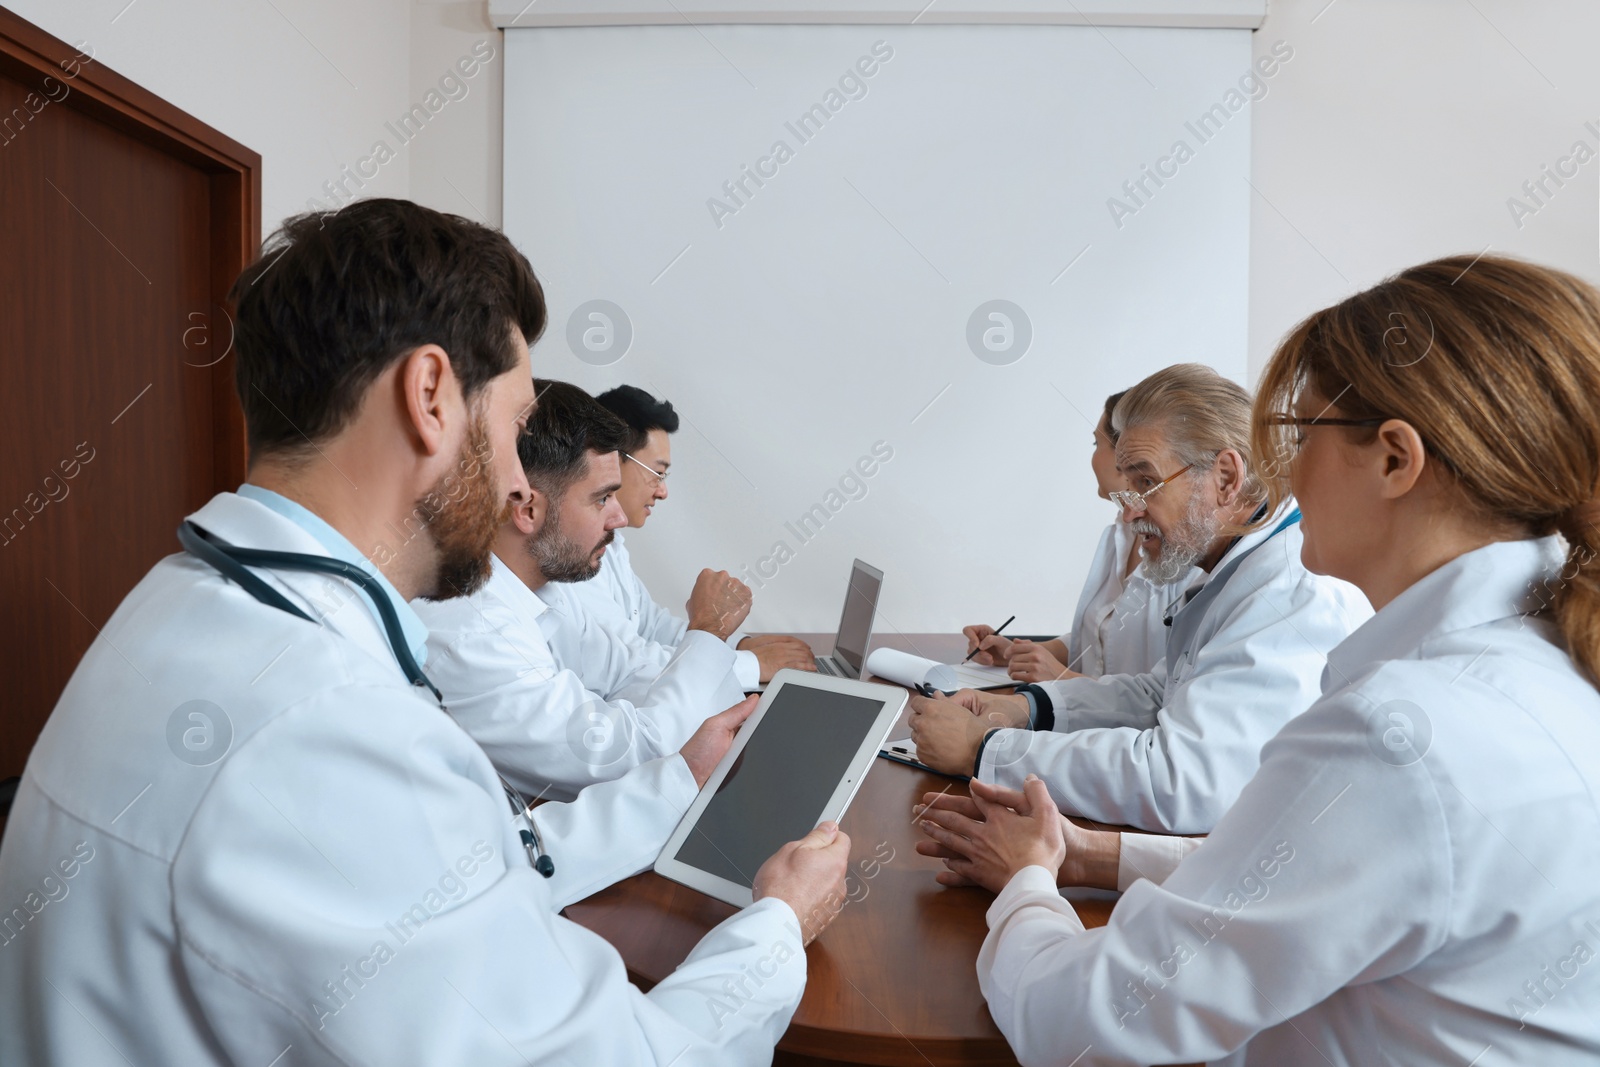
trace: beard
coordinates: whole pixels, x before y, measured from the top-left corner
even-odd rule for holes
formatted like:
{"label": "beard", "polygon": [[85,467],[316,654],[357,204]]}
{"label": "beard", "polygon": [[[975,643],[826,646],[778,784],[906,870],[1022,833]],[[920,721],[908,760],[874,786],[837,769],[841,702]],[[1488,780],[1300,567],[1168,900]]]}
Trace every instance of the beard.
{"label": "beard", "polygon": [[490,463],[493,453],[484,412],[476,412],[453,472],[442,477],[414,506],[414,511],[422,518],[435,547],[438,567],[434,589],[421,595],[428,600],[443,600],[473,594],[488,580],[494,538],[509,513],[510,504],[499,492]]}
{"label": "beard", "polygon": [[552,582],[569,583],[588,581],[599,573],[600,563],[593,560],[595,551],[614,542],[614,531],[607,531],[597,544],[585,547],[566,534],[560,520],[560,506],[558,502],[547,510],[547,517],[539,532],[528,539],[527,549],[545,579]]}
{"label": "beard", "polygon": [[1160,539],[1160,554],[1153,559],[1145,557],[1139,566],[1140,573],[1149,580],[1158,584],[1170,583],[1186,575],[1204,556],[1218,535],[1221,525],[1215,515],[1206,512],[1199,493],[1191,496],[1183,516],[1170,533],[1164,533],[1148,519],[1140,519],[1130,523],[1130,531],[1136,534],[1152,534]]}

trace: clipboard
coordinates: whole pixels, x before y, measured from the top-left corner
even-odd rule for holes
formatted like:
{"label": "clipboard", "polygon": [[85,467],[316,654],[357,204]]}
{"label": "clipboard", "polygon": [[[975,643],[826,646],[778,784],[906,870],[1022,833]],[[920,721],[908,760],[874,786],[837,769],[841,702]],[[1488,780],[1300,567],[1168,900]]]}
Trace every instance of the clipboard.
{"label": "clipboard", "polygon": [[909,738],[885,741],[878,753],[878,757],[926,772],[960,781],[970,781],[970,776],[942,772],[920,762],[916,757],[915,743]]}

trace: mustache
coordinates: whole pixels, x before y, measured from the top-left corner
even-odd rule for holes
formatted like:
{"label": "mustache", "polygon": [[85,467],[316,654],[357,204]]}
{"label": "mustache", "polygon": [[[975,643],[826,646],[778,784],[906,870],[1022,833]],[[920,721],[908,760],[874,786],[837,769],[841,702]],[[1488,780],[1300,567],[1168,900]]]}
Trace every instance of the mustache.
{"label": "mustache", "polygon": [[614,542],[615,536],[615,530],[607,531],[605,535],[596,546],[596,550],[609,546]]}
{"label": "mustache", "polygon": [[1130,531],[1137,535],[1149,535],[1159,538],[1163,537],[1159,528],[1152,522],[1146,519],[1133,520],[1129,525]]}

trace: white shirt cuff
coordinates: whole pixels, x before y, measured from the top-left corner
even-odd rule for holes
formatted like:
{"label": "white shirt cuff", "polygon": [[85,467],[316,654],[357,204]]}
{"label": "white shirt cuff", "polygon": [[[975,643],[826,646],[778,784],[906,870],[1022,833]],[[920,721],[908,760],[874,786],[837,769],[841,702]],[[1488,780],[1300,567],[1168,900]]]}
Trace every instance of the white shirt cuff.
{"label": "white shirt cuff", "polygon": [[1117,890],[1124,892],[1141,877],[1159,885],[1175,870],[1183,858],[1200,846],[1204,839],[1124,832],[1120,836],[1120,853],[1118,865]]}
{"label": "white shirt cuff", "polygon": [[760,664],[755,652],[746,650],[736,650],[733,671],[737,682],[741,689],[748,692],[757,688],[760,684]]}
{"label": "white shirt cuff", "polygon": [[1056,885],[1055,873],[1037,865],[1033,865],[1016,872],[986,912],[987,924],[991,930],[996,929],[1013,913],[1024,906],[1041,904],[1069,919],[1072,932],[1083,932],[1083,924],[1070,904],[1062,898]]}

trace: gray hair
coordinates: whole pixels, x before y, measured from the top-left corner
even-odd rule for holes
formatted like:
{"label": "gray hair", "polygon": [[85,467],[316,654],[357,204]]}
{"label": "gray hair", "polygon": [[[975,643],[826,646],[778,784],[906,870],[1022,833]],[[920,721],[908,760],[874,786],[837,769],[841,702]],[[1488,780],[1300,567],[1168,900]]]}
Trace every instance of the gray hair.
{"label": "gray hair", "polygon": [[1131,428],[1146,425],[1160,427],[1181,465],[1193,464],[1195,473],[1211,469],[1220,453],[1230,449],[1242,456],[1245,471],[1244,498],[1255,503],[1265,498],[1265,488],[1253,469],[1251,439],[1251,397],[1246,389],[1203,364],[1186,363],[1170,366],[1147,377],[1125,393],[1113,412],[1111,423],[1118,438]]}

